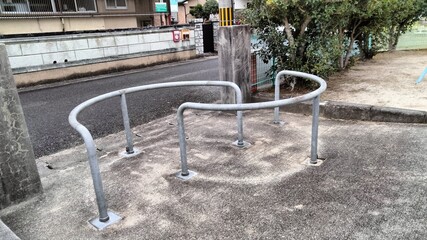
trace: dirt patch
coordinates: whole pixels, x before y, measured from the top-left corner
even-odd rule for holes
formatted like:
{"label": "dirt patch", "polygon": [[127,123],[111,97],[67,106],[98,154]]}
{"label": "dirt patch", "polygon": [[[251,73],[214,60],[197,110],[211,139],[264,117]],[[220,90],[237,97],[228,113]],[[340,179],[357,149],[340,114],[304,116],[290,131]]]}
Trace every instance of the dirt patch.
{"label": "dirt patch", "polygon": [[338,73],[329,78],[328,83],[328,88],[325,93],[321,96],[322,101],[331,100],[374,105],[379,106],[393,107],[410,109],[427,111],[427,76],[421,84],[416,84],[416,81],[427,66],[427,50],[421,51],[397,51],[393,53],[382,53],[375,56],[373,60],[358,63],[348,71]]}

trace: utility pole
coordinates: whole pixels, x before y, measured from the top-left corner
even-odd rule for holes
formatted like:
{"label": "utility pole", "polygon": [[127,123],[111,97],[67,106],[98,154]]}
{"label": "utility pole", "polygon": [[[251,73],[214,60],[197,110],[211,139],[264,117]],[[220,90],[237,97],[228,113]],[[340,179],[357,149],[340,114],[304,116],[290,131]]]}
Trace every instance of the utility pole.
{"label": "utility pole", "polygon": [[[251,54],[250,37],[250,27],[246,25],[233,25],[234,21],[234,17],[233,10],[234,8],[232,0],[219,0],[220,25],[218,32],[218,46],[219,68],[219,79],[222,81],[228,81],[236,83],[241,89],[243,96],[243,102],[249,102],[251,99],[250,65]],[[234,103],[234,93],[229,89],[223,89],[221,92],[221,98],[223,103]]]}
{"label": "utility pole", "polygon": [[33,150],[23,112],[15,83],[13,77],[5,46],[4,44],[0,44],[0,209],[4,208],[15,203],[21,202],[42,192],[42,187],[36,164]]}
{"label": "utility pole", "polygon": [[220,22],[220,26],[229,26],[233,25],[234,19],[233,0],[219,0],[219,8]]}

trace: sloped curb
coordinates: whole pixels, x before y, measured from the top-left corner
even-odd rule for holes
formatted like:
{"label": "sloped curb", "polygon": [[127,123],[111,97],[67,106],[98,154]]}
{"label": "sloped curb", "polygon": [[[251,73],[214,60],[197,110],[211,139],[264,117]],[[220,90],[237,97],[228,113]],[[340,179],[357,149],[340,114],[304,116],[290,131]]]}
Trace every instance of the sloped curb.
{"label": "sloped curb", "polygon": [[[320,103],[320,116],[331,119],[355,120],[379,122],[413,123],[427,124],[427,112],[423,111],[404,109],[400,108],[382,107],[372,105],[351,103],[334,101],[325,101]],[[296,113],[307,114],[311,114],[311,102],[305,102],[296,104],[284,106],[280,108],[282,111]],[[271,99],[256,96],[252,98],[252,102],[258,102],[271,101]]]}
{"label": "sloped curb", "polygon": [[0,235],[2,240],[21,240],[6,226],[0,219]]}

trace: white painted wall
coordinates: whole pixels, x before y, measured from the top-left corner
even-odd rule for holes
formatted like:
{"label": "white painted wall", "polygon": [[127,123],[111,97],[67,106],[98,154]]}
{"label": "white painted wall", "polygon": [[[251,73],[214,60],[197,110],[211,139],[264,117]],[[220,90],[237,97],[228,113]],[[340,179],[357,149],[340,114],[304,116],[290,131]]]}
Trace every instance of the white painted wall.
{"label": "white painted wall", "polygon": [[91,60],[100,60],[115,57],[132,57],[133,55],[154,53],[157,51],[180,51],[195,47],[194,30],[190,30],[190,41],[185,41],[173,42],[172,30],[159,30],[146,32],[142,31],[85,34],[81,34],[41,37],[33,37],[10,39],[0,39],[0,42],[5,43],[12,69],[20,69],[25,68],[37,70],[37,67],[56,67],[55,65],[66,66],[68,64],[75,64],[81,62],[81,64],[91,63]]}
{"label": "white painted wall", "polygon": [[234,8],[237,9],[246,9],[247,7],[247,3],[248,5],[249,0],[235,0],[234,4]]}

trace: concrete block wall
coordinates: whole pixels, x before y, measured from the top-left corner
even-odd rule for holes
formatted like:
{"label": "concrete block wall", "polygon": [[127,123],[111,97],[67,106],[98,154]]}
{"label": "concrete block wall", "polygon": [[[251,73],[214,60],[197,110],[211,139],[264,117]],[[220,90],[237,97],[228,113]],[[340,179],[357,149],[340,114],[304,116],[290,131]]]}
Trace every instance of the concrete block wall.
{"label": "concrete block wall", "polygon": [[78,63],[86,64],[91,63],[91,60],[99,60],[111,58],[124,57],[129,55],[146,54],[162,51],[172,52],[175,51],[184,51],[195,47],[195,37],[193,29],[190,32],[190,41],[184,41],[174,42],[172,34],[173,29],[167,29],[163,30],[137,31],[104,33],[63,35],[59,36],[37,37],[32,37],[0,40],[6,45],[10,63],[15,73],[37,71],[46,69],[57,68],[58,66],[65,67],[70,64],[74,66]]}
{"label": "concrete block wall", "polygon": [[204,50],[203,33],[203,23],[197,23],[194,30],[195,40],[196,54],[200,55],[204,54]]}
{"label": "concrete block wall", "polygon": [[[197,23],[194,30],[195,40],[196,54],[200,55],[204,54],[204,50],[203,31],[203,23]],[[214,51],[218,51],[218,36],[219,22],[213,22],[212,25],[213,23]]]}

